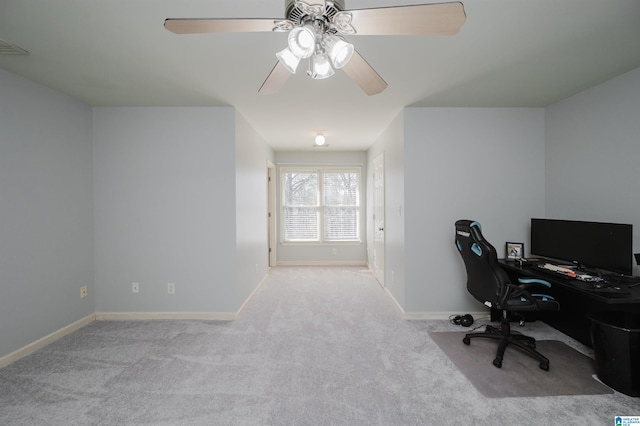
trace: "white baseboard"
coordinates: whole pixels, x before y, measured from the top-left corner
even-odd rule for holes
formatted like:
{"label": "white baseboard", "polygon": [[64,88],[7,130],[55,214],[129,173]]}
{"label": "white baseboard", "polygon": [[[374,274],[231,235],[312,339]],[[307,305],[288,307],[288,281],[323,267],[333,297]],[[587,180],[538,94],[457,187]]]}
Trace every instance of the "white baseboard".
{"label": "white baseboard", "polygon": [[404,310],[387,288],[381,285],[381,286],[386,294],[390,299],[397,310],[404,319],[405,314]]}
{"label": "white baseboard", "polygon": [[98,312],[95,314],[96,320],[103,321],[136,320],[204,320],[229,321],[237,319],[237,314],[232,312]]}
{"label": "white baseboard", "polygon": [[465,313],[457,312],[405,312],[404,310],[387,288],[383,287],[385,292],[401,315],[403,319],[408,320],[449,320],[452,316],[470,314],[475,318],[487,317],[490,315],[489,311],[471,312],[463,312]]}
{"label": "white baseboard", "polygon": [[5,367],[22,358],[42,348],[96,320],[106,321],[111,320],[202,320],[229,321],[237,319],[241,312],[264,282],[267,276],[267,274],[258,285],[236,313],[230,312],[97,312],[79,320],[0,358],[0,368]]}
{"label": "white baseboard", "polygon": [[276,266],[367,266],[367,261],[339,261],[279,261]]}
{"label": "white baseboard", "polygon": [[96,314],[91,314],[83,318],[56,331],[21,348],[0,358],[0,368],[5,367],[14,362],[44,347],[69,334],[79,329],[96,320]]}
{"label": "white baseboard", "polygon": [[402,317],[407,320],[449,320],[452,316],[470,314],[475,318],[484,317],[489,317],[489,311],[485,311],[483,312],[421,312],[405,312]]}
{"label": "white baseboard", "polygon": [[465,313],[457,312],[406,312],[388,289],[387,287],[381,285],[382,288],[404,320],[449,320],[452,316],[470,314],[475,318],[480,318],[487,317],[490,315],[489,311],[471,312],[463,312]]}
{"label": "white baseboard", "polygon": [[245,301],[237,311],[236,314],[236,318],[240,316],[241,313],[249,302],[254,296],[261,287],[267,278],[268,276],[268,271],[260,282],[247,298]]}

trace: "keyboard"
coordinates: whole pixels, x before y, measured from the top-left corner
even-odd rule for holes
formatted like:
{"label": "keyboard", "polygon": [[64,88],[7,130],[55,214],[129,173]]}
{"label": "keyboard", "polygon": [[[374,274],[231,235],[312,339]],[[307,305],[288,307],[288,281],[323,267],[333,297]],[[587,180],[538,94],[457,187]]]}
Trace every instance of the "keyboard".
{"label": "keyboard", "polygon": [[603,277],[606,282],[615,285],[631,285],[640,283],[640,277],[634,276],[618,275],[614,275],[608,274]]}
{"label": "keyboard", "polygon": [[576,287],[596,293],[609,297],[613,296],[614,297],[618,296],[619,297],[624,296],[630,294],[630,290],[625,286],[617,286],[611,285],[604,283],[581,283],[576,283]]}

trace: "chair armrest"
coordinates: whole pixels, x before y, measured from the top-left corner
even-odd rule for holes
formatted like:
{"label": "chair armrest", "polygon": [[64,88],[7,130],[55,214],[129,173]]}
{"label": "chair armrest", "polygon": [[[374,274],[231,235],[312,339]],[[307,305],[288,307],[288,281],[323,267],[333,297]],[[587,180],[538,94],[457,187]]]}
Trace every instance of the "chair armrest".
{"label": "chair armrest", "polygon": [[541,279],[533,278],[519,278],[518,281],[519,283],[527,285],[527,284],[534,285],[532,284],[537,284],[542,285],[548,288],[551,288],[551,284],[547,281]]}
{"label": "chair armrest", "polygon": [[[519,285],[511,284],[507,284],[507,291],[504,296],[502,303],[505,304],[508,299],[518,299],[522,302],[527,301],[538,308],[539,302],[545,302],[555,300],[552,296],[548,295],[535,293],[531,293],[528,291],[528,287],[541,283],[535,282],[531,283],[524,283]],[[533,280],[536,281],[540,281],[545,282],[542,280]]]}
{"label": "chair armrest", "polygon": [[540,298],[543,302],[545,302],[550,300],[554,300],[556,299],[552,296],[544,294],[531,294],[531,296]]}

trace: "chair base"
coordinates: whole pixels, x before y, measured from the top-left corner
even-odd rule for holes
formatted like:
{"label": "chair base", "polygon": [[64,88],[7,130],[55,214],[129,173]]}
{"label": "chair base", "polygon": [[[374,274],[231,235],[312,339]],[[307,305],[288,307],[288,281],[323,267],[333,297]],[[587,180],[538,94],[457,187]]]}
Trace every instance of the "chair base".
{"label": "chair base", "polygon": [[501,327],[495,327],[487,324],[485,332],[479,333],[467,333],[463,339],[463,343],[469,346],[471,338],[483,337],[493,339],[499,341],[496,357],[493,361],[493,365],[498,368],[501,368],[505,351],[508,345],[512,345],[535,358],[539,361],[539,367],[545,371],[549,371],[549,360],[535,349],[536,345],[535,339],[529,336],[517,334],[511,334],[510,327],[510,322],[504,314],[501,321]]}

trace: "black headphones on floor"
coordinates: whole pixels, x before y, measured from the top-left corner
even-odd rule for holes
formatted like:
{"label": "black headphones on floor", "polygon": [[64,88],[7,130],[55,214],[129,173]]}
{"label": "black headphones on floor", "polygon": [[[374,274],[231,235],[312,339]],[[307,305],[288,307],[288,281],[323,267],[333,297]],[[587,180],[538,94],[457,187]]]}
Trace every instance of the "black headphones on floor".
{"label": "black headphones on floor", "polygon": [[472,315],[468,314],[466,314],[462,316],[458,315],[452,318],[451,321],[453,324],[460,325],[465,327],[469,327],[470,326],[474,323],[474,319]]}

